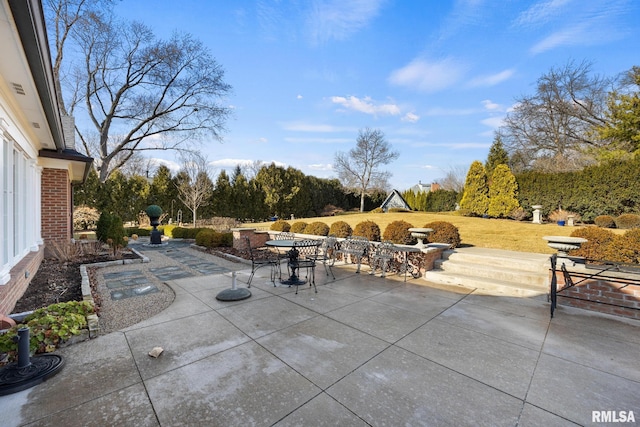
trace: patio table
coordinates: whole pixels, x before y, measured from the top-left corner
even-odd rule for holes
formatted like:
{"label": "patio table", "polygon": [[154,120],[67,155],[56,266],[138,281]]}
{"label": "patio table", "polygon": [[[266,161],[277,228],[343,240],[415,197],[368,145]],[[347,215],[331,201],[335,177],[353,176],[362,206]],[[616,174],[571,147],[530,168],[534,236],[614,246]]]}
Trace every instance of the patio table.
{"label": "patio table", "polygon": [[[283,248],[291,248],[288,252],[289,260],[289,264],[291,267],[291,275],[286,279],[280,281],[282,285],[295,286],[299,286],[305,284],[306,280],[300,279],[296,273],[296,269],[297,269],[299,252],[296,248],[296,244],[298,241],[291,239],[287,239],[283,240],[270,240],[266,241],[265,245],[270,247]],[[320,245],[322,243],[318,240],[316,244]]]}

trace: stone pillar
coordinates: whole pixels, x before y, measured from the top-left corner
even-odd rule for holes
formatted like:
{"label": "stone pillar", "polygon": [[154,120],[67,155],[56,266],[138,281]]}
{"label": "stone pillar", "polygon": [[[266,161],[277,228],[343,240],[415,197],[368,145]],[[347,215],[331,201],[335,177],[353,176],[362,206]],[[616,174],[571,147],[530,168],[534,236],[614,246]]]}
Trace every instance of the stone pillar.
{"label": "stone pillar", "polygon": [[542,217],[541,212],[542,206],[540,205],[533,205],[532,208],[534,209],[533,212],[533,216],[532,223],[537,224],[542,224]]}

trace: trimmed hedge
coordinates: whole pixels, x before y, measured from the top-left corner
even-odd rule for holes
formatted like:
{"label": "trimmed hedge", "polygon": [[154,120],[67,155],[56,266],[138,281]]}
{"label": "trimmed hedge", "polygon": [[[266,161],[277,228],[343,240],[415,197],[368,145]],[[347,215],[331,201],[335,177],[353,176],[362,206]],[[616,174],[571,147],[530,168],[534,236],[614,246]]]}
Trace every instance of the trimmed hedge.
{"label": "trimmed hedge", "polygon": [[599,215],[601,216],[597,216],[594,220],[594,224],[599,227],[606,228],[614,228],[616,227],[615,220],[612,216],[608,215]]}
{"label": "trimmed hedge", "polygon": [[618,216],[615,220],[616,227],[620,229],[629,229],[636,228],[640,227],[640,215],[630,213],[626,213]]}
{"label": "trimmed hedge", "polygon": [[195,239],[198,233],[203,230],[208,230],[208,228],[194,228],[174,227],[172,234],[174,238]]}
{"label": "trimmed hedge", "polygon": [[305,230],[308,224],[305,222],[301,221],[297,221],[292,224],[289,231],[293,233],[305,233]]}
{"label": "trimmed hedge", "polygon": [[196,236],[195,241],[198,246],[202,246],[207,248],[222,247],[231,247],[233,244],[233,234],[229,232],[225,233],[218,232],[212,229],[201,229]]}
{"label": "trimmed hedge", "polygon": [[411,235],[409,228],[413,228],[413,225],[405,221],[401,220],[397,220],[390,223],[385,229],[383,236],[383,240],[387,240],[391,241],[396,244],[410,244],[415,243],[415,239]]}
{"label": "trimmed hedge", "polygon": [[289,232],[291,228],[291,226],[287,221],[281,220],[277,220],[271,225],[270,229],[273,231],[276,231]]}
{"label": "trimmed hedge", "polygon": [[432,243],[443,243],[451,245],[451,248],[459,247],[461,240],[459,233],[458,228],[449,222],[441,221],[435,221],[426,224],[422,227],[426,228],[430,228],[434,230],[428,237],[428,241]]}
{"label": "trimmed hedge", "polygon": [[336,221],[330,226],[329,233],[331,235],[333,235],[339,238],[345,238],[352,235],[353,231],[351,227],[347,222],[343,221]]}
{"label": "trimmed hedge", "polygon": [[355,236],[359,236],[366,237],[370,241],[375,242],[380,241],[380,237],[381,235],[379,226],[373,221],[368,220],[358,223],[354,229],[353,234]]}
{"label": "trimmed hedge", "polygon": [[327,236],[330,229],[328,225],[323,222],[317,221],[309,224],[305,227],[304,232],[306,234],[322,236]]}

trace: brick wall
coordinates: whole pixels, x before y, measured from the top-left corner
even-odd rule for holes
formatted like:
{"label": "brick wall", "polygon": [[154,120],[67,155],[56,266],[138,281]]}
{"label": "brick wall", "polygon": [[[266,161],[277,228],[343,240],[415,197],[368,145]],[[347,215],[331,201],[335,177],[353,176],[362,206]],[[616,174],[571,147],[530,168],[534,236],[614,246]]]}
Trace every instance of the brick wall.
{"label": "brick wall", "polygon": [[0,287],[0,315],[7,315],[11,313],[14,308],[17,301],[22,297],[33,277],[37,271],[43,258],[44,251],[42,244],[37,252],[31,252],[16,265],[11,269],[10,274],[11,278],[8,283]]}
{"label": "brick wall", "polygon": [[[557,300],[558,304],[566,305],[640,320],[640,276],[633,274],[614,276],[600,276],[590,278],[591,274],[580,272],[570,272],[571,281],[578,284],[557,294]],[[565,279],[562,271],[555,271],[559,290],[565,286]]]}
{"label": "brick wall", "polygon": [[42,237],[45,242],[56,240],[68,240],[72,238],[71,221],[71,187],[67,170],[45,168],[42,172],[41,190],[42,194],[41,208],[42,222]]}
{"label": "brick wall", "polygon": [[232,229],[233,237],[233,248],[240,250],[246,250],[246,242],[245,237],[249,237],[252,247],[263,247],[268,239],[269,241],[269,234],[266,232],[256,232],[254,228],[238,228]]}

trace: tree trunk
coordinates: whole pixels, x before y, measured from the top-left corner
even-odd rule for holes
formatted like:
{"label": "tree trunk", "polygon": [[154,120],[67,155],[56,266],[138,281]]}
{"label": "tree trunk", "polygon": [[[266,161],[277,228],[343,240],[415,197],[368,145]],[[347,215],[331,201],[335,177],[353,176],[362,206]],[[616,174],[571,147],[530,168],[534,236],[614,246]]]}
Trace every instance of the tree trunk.
{"label": "tree trunk", "polygon": [[365,191],[361,192],[360,203],[360,212],[364,212],[365,196]]}

